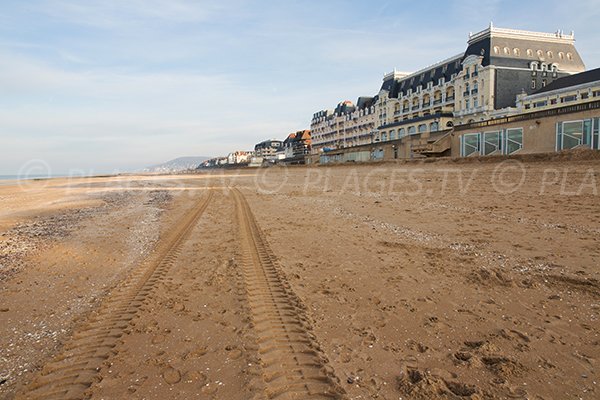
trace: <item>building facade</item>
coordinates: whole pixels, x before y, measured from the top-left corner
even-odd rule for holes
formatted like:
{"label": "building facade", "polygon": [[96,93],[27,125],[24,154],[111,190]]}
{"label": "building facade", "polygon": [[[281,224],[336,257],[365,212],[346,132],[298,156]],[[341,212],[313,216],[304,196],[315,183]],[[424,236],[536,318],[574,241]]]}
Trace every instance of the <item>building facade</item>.
{"label": "building facade", "polygon": [[268,161],[276,161],[278,156],[277,155],[279,151],[283,148],[283,141],[273,139],[267,140],[262,142],[255,145],[254,152],[254,157],[262,158]]}
{"label": "building facade", "polygon": [[376,126],[375,103],[376,98],[370,97],[360,97],[355,105],[350,101],[345,101],[338,104],[335,110],[322,110],[314,114],[311,123],[312,152],[316,153],[328,150],[356,146],[372,142]]}
{"label": "building facade", "polygon": [[[355,105],[348,101],[339,104],[335,110],[325,110],[315,113],[311,122],[313,133],[313,155],[350,147],[397,141],[398,149],[390,148],[403,158],[449,154],[452,140],[441,140],[451,129],[497,118],[504,118],[519,112],[518,107],[532,107],[526,104],[520,105],[516,101],[552,85],[556,81],[584,71],[585,67],[574,45],[574,34],[546,33],[497,28],[491,24],[484,31],[469,35],[466,51],[414,73],[408,74],[395,71],[385,75],[379,93],[374,97]],[[594,89],[588,91],[577,96],[594,96]],[[516,133],[510,133],[511,140],[516,139]],[[408,136],[411,140],[400,140]],[[401,146],[411,146],[407,150]]]}
{"label": "building facade", "polygon": [[561,78],[532,94],[519,96],[517,106],[509,116],[465,124],[455,127],[452,142],[452,155],[464,157],[479,156],[542,153],[580,148],[600,149],[599,133],[600,129],[600,68]]}
{"label": "building facade", "polygon": [[289,163],[305,163],[305,157],[311,153],[311,133],[308,129],[289,134],[282,144],[285,151],[285,157],[284,162]]}
{"label": "building facade", "polygon": [[517,95],[530,94],[563,77],[585,71],[585,66],[575,47],[575,39],[573,34],[567,35],[559,31],[555,33],[546,33],[496,28],[490,25],[490,27],[478,33],[470,35],[467,49],[462,60],[462,69],[458,74],[455,81],[457,92],[456,106],[454,112],[456,125],[489,119],[508,115],[516,104]]}

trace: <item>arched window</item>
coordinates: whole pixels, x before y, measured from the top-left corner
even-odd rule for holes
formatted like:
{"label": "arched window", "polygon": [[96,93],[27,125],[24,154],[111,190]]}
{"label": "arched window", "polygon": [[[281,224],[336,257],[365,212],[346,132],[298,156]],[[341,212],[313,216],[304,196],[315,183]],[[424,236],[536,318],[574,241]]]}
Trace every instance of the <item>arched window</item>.
{"label": "arched window", "polygon": [[427,131],[427,125],[425,124],[420,124],[418,127],[418,131],[419,133],[423,133]]}
{"label": "arched window", "polygon": [[414,126],[412,126],[408,128],[408,134],[411,135],[416,133],[416,130]]}
{"label": "arched window", "polygon": [[405,136],[406,135],[405,128],[400,128],[398,131],[398,137],[399,139]]}
{"label": "arched window", "polygon": [[389,135],[389,139],[391,140],[395,140],[396,139],[395,134],[395,130],[391,130]]}
{"label": "arched window", "polygon": [[432,122],[430,125],[430,130],[431,132],[435,132],[439,130],[439,123],[437,122]]}

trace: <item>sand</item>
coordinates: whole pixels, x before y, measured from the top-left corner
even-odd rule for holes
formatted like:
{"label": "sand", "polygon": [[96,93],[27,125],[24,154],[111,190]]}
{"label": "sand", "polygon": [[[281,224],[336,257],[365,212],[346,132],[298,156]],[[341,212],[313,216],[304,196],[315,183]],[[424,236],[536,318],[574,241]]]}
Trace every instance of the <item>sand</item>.
{"label": "sand", "polygon": [[493,162],[359,165],[312,168],[300,167],[212,172],[194,175],[57,179],[0,187],[0,398],[178,399],[183,398],[245,399],[260,398],[435,399],[594,399],[599,397],[600,315],[600,160],[498,161]]}

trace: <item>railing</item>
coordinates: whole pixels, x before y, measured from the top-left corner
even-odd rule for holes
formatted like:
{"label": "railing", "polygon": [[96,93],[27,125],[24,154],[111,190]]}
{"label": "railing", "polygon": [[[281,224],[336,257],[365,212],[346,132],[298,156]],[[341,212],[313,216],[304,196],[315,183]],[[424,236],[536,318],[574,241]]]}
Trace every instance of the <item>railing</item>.
{"label": "railing", "polygon": [[419,110],[420,108],[421,107],[417,104],[418,105],[413,105],[412,108],[413,112],[415,110]]}
{"label": "railing", "polygon": [[455,100],[455,96],[454,95],[452,96],[448,96],[446,97],[446,101],[451,101]]}
{"label": "railing", "polygon": [[436,105],[437,105],[442,103],[442,99],[437,99],[439,100],[434,100],[433,104]]}
{"label": "railing", "polygon": [[471,95],[474,95],[478,93],[478,89],[474,89],[471,91]]}
{"label": "railing", "polygon": [[408,107],[406,107],[402,109],[403,110],[401,111],[405,113],[410,111],[410,108]]}
{"label": "railing", "polygon": [[457,125],[453,128],[456,130],[465,130],[475,128],[479,128],[509,123],[549,117],[573,113],[600,109],[600,100],[591,102],[556,108],[521,114],[500,118],[477,122],[469,123],[462,125]]}
{"label": "railing", "polygon": [[422,105],[422,107],[427,107],[431,106],[431,102],[423,102]]}
{"label": "railing", "polygon": [[465,91],[463,94],[465,97],[470,95],[470,92],[469,91]]}

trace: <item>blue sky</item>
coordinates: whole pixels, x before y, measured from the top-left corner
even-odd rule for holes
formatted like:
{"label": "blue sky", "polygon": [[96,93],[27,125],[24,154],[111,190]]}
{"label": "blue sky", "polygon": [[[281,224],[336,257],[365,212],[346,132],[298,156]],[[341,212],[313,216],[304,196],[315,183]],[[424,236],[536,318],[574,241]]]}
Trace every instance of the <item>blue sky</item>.
{"label": "blue sky", "polygon": [[410,72],[464,51],[468,34],[486,28],[491,20],[500,27],[553,32],[559,29],[576,32],[577,47],[588,68],[600,67],[599,29],[600,11],[597,0],[539,2],[467,0],[459,1],[301,1],[65,0],[0,1],[0,174],[16,174],[30,159],[43,159],[56,174],[74,170],[90,173],[130,170],[185,155],[220,155],[236,149],[251,149],[256,142],[270,138],[284,138],[289,132],[309,128],[312,112],[334,107],[339,101],[377,93],[384,73],[395,69]]}

